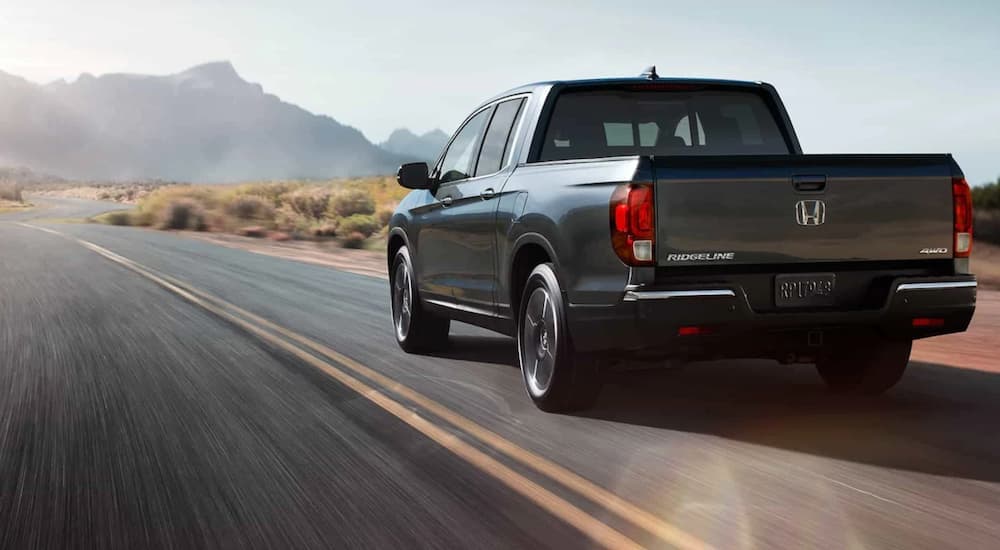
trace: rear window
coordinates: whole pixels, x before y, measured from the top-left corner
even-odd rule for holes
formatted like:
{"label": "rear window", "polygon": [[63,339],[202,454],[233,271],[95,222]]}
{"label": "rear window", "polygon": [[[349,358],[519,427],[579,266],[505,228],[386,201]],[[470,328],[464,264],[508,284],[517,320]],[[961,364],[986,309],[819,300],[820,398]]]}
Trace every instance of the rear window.
{"label": "rear window", "polygon": [[556,100],[538,160],[546,161],[633,155],[751,155],[788,154],[789,150],[770,109],[759,95],[751,92],[731,91],[570,90],[562,92]]}

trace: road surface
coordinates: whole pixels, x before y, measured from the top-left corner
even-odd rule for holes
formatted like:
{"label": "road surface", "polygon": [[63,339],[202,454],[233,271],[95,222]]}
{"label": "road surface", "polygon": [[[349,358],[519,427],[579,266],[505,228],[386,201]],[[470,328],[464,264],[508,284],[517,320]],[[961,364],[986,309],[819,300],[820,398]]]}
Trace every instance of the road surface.
{"label": "road surface", "polygon": [[914,362],[901,385],[879,399],[849,400],[827,394],[812,368],[759,361],[716,362],[662,372],[621,375],[603,393],[597,408],[581,415],[551,415],[535,410],[523,391],[510,340],[466,325],[453,324],[452,349],[438,356],[403,355],[391,336],[385,280],[239,251],[158,231],[45,221],[86,216],[110,208],[104,203],[49,199],[38,211],[0,217],[0,548],[190,548],[469,547],[500,548],[678,547],[757,548],[984,548],[1000,546],[1000,374]]}

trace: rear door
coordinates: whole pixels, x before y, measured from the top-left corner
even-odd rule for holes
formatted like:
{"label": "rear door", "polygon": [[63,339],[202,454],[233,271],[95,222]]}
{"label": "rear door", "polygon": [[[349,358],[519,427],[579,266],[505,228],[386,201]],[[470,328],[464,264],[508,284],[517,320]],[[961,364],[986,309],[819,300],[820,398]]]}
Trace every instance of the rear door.
{"label": "rear door", "polygon": [[436,205],[421,221],[419,263],[420,288],[429,296],[443,298],[446,303],[478,314],[495,315],[496,262],[496,212],[499,194],[510,171],[510,141],[512,130],[521,114],[524,98],[516,98],[491,105],[470,117],[448,147],[436,171],[440,184],[435,193]]}

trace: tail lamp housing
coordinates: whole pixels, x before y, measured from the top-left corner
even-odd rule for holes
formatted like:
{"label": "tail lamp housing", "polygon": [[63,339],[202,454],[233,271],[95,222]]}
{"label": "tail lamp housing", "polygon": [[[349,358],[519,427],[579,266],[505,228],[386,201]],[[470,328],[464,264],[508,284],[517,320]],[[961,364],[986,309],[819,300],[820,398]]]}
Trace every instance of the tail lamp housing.
{"label": "tail lamp housing", "polygon": [[655,213],[654,190],[652,184],[643,183],[622,185],[615,189],[610,202],[610,215],[611,239],[614,250],[618,256],[625,264],[633,266],[648,266],[655,265]]}
{"label": "tail lamp housing", "polygon": [[952,182],[954,222],[953,239],[953,253],[955,258],[968,258],[971,253],[973,242],[973,207],[970,187],[964,178],[954,178]]}

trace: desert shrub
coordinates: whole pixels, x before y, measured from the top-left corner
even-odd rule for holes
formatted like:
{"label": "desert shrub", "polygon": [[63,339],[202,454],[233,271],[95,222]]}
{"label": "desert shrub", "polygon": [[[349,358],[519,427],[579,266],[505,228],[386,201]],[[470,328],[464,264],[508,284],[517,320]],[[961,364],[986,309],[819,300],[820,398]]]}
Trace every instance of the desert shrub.
{"label": "desert shrub", "polygon": [[997,182],[975,187],[972,188],[972,196],[975,209],[992,210],[1000,210],[1000,177]]}
{"label": "desert shrub", "polygon": [[125,211],[118,211],[112,212],[106,214],[103,221],[108,224],[118,226],[127,226],[131,224],[129,212]]}
{"label": "desert shrub", "polygon": [[365,235],[359,232],[352,232],[342,239],[341,244],[344,248],[359,249],[363,247],[366,237]]}
{"label": "desert shrub", "polygon": [[132,212],[130,217],[131,225],[148,227],[154,225],[155,221],[155,214],[149,211],[141,209],[137,209]]}
{"label": "desert shrub", "polygon": [[261,197],[253,195],[237,195],[228,202],[225,207],[226,213],[237,218],[242,220],[259,219],[269,219],[273,217],[274,213],[274,209],[270,202]]}
{"label": "desert shrub", "polygon": [[289,205],[283,205],[275,211],[275,224],[278,229],[284,232],[294,233],[299,234],[309,232],[316,221],[298,212]]}
{"label": "desert shrub", "polygon": [[20,185],[16,183],[0,183],[0,199],[10,201],[23,202],[22,190]]}
{"label": "desert shrub", "polygon": [[341,191],[332,197],[329,204],[331,216],[340,217],[345,218],[357,214],[370,215],[375,213],[375,203],[371,196],[366,190],[354,188],[350,188]]}
{"label": "desert shrub", "polygon": [[193,201],[199,205],[203,211],[215,210],[222,204],[223,200],[220,187],[214,186],[205,186],[180,185],[162,187],[144,197],[137,207],[136,218],[149,222],[141,225],[152,225],[163,220],[163,215],[173,202],[185,200]]}
{"label": "desert shrub", "polygon": [[257,238],[262,238],[268,235],[266,229],[260,226],[248,226],[240,228],[236,231],[237,234],[243,236]]}
{"label": "desert shrub", "polygon": [[980,209],[974,211],[974,236],[976,240],[998,244],[1000,244],[1000,209],[994,210]]}
{"label": "desert shrub", "polygon": [[378,212],[376,216],[378,223],[382,226],[387,226],[389,223],[394,212],[390,209],[383,209]]}
{"label": "desert shrub", "polygon": [[322,222],[313,225],[312,230],[313,237],[332,237],[336,236],[338,227],[337,224],[330,222]]}
{"label": "desert shrub", "polygon": [[282,201],[294,211],[303,216],[314,219],[319,219],[323,218],[327,210],[331,197],[331,193],[330,189],[323,187],[305,187],[287,194],[282,197]]}
{"label": "desert shrub", "polygon": [[235,190],[236,194],[241,195],[251,195],[261,197],[276,208],[283,204],[283,197],[291,193],[304,187],[303,183],[295,182],[266,182],[264,183],[251,183],[238,186]]}
{"label": "desert shrub", "polygon": [[349,189],[360,189],[365,191],[373,200],[376,205],[396,204],[411,191],[398,185],[394,176],[380,176],[356,179],[344,182],[344,186]]}
{"label": "desert shrub", "polygon": [[184,229],[205,230],[207,227],[204,209],[196,200],[183,198],[176,200],[170,203],[161,214],[160,226],[164,229],[173,229],[180,230]]}
{"label": "desert shrub", "polygon": [[342,235],[349,235],[356,232],[361,234],[366,238],[370,236],[381,228],[380,224],[373,216],[362,214],[355,214],[344,218],[340,222],[338,228]]}

